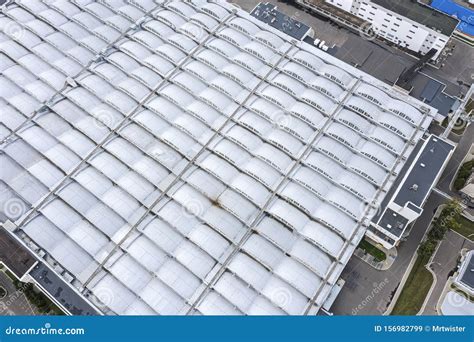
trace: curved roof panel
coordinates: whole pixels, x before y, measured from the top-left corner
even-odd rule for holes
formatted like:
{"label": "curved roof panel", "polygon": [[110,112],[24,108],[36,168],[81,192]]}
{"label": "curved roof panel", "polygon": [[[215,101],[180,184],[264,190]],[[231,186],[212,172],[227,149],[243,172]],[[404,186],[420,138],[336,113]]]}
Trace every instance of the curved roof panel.
{"label": "curved roof panel", "polygon": [[227,27],[220,30],[217,34],[218,36],[228,41],[233,44],[237,45],[239,48],[243,48],[250,40],[245,34],[241,33],[240,34],[237,30]]}
{"label": "curved roof panel", "polygon": [[195,22],[202,26],[208,30],[211,30],[215,28],[218,24],[216,20],[209,16],[202,13],[196,13],[190,17],[190,21]]}
{"label": "curved roof panel", "polygon": [[264,30],[260,30],[262,31],[257,32],[254,37],[258,40],[270,47],[277,50],[284,44],[284,41],[280,38],[274,34]]}
{"label": "curved roof panel", "polygon": [[249,21],[239,17],[234,17],[236,18],[232,18],[229,22],[229,25],[236,28],[242,32],[243,32],[250,36],[254,36],[256,34],[260,31],[259,27],[253,23]]}

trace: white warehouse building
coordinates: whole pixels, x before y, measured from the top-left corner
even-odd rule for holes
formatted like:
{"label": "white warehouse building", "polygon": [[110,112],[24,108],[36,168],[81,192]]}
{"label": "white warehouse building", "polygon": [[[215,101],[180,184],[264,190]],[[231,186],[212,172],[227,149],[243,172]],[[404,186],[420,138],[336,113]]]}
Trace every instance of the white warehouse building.
{"label": "white warehouse building", "polygon": [[381,37],[400,46],[420,54],[424,55],[432,49],[436,49],[437,53],[431,59],[436,60],[444,48],[459,22],[458,20],[434,9],[415,0],[326,0],[326,2],[365,20],[370,23],[375,33]]}
{"label": "white warehouse building", "polygon": [[436,110],[387,86],[382,82],[301,41],[296,41],[225,2],[135,0],[20,0],[8,2],[0,15],[0,220],[12,235],[102,314],[126,315],[317,314],[369,226],[372,217],[436,114]]}

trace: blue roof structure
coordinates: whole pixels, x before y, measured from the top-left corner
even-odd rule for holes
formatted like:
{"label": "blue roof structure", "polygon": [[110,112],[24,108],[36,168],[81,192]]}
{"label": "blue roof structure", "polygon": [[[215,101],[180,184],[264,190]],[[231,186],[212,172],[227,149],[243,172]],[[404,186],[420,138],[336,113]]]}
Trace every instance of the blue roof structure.
{"label": "blue roof structure", "polygon": [[431,6],[436,9],[449,15],[454,16],[460,20],[460,22],[457,27],[457,30],[474,37],[474,10],[468,8],[456,3],[451,0],[434,0],[431,2]]}

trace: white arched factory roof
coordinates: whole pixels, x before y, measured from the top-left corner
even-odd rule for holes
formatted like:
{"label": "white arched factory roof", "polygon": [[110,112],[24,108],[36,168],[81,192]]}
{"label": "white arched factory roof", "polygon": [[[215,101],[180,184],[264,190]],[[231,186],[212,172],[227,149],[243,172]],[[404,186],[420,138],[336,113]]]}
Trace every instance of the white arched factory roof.
{"label": "white arched factory roof", "polygon": [[[19,0],[8,2],[0,15],[0,129],[2,174],[0,178],[0,203],[16,200],[26,209],[16,218],[0,206],[0,219],[11,219],[18,227],[13,233],[44,261],[55,265],[58,275],[68,274],[68,284],[98,304],[103,314],[162,314],[166,315],[223,314],[317,314],[372,217],[362,217],[368,203],[381,201],[391,182],[386,180],[406,161],[397,157],[409,154],[420,135],[416,127],[428,116],[420,103],[388,90],[382,83],[303,42],[298,42],[225,2],[191,1],[41,1]],[[111,302],[101,303],[103,291],[115,294]],[[18,36],[8,28],[17,24],[25,33]],[[277,296],[283,290],[292,299],[282,303]]]}

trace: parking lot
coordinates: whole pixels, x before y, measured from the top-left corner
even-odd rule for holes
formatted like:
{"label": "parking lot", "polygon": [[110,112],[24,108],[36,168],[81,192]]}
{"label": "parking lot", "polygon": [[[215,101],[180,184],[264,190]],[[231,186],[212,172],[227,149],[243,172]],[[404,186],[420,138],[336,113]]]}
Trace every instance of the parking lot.
{"label": "parking lot", "polygon": [[0,300],[0,316],[27,315],[36,315],[38,314],[34,308],[29,302],[26,297],[21,290],[17,290],[14,285],[12,279],[7,275],[4,272],[0,271],[0,286],[5,289],[7,293],[5,297]]}
{"label": "parking lot", "polygon": [[463,249],[470,250],[474,248],[474,243],[466,239],[462,236],[452,231],[448,231],[445,237],[441,243],[434,256],[431,268],[436,277],[436,282],[433,290],[429,297],[427,304],[423,312],[424,315],[437,315],[436,306],[447,281],[457,267],[460,257],[459,252]]}

